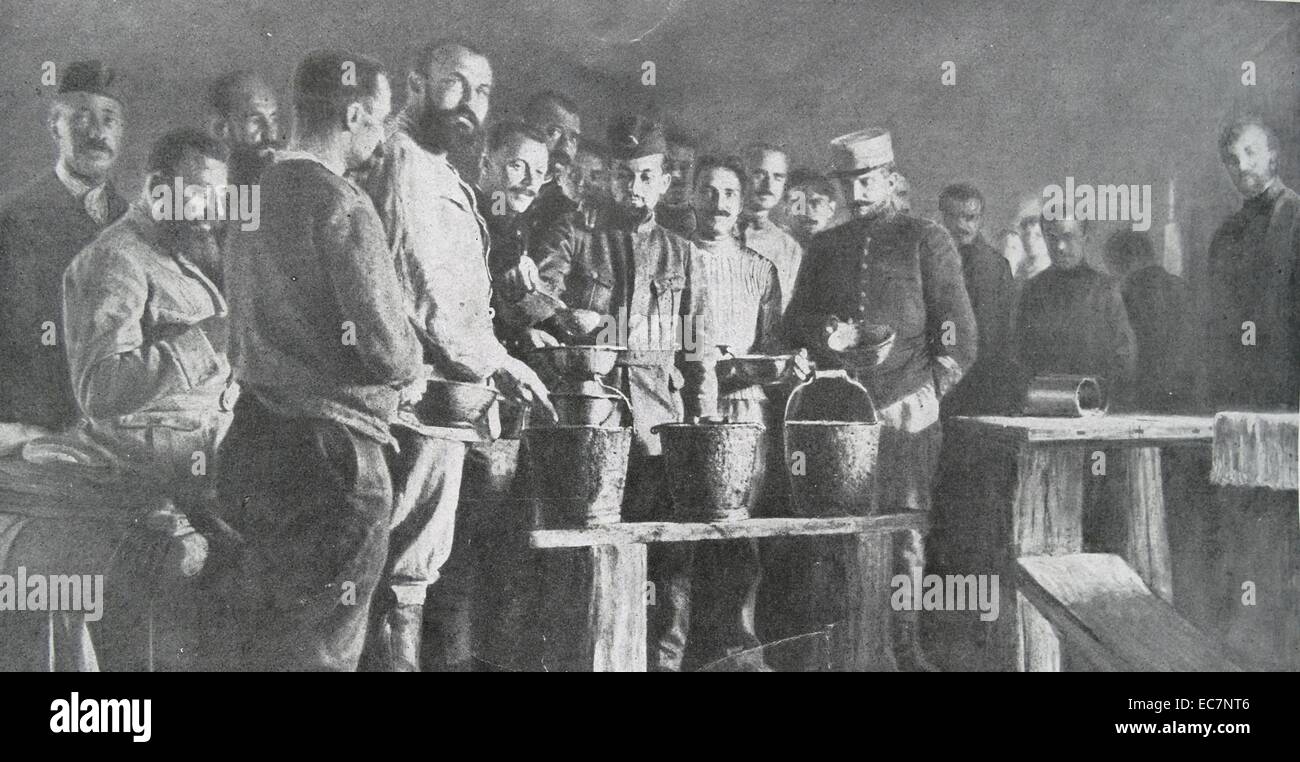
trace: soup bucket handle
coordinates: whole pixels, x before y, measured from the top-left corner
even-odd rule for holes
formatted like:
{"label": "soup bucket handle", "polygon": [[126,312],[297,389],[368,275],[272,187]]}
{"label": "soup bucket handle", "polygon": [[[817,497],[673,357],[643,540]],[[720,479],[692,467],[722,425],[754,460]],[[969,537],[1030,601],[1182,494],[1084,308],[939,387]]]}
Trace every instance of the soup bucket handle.
{"label": "soup bucket handle", "polygon": [[782,421],[789,421],[792,413],[798,412],[800,406],[796,400],[801,398],[807,387],[822,379],[841,378],[860,391],[872,418],[872,422],[876,422],[878,418],[874,403],[868,390],[859,382],[850,376],[845,369],[836,369],[818,370],[814,369],[806,380],[797,385],[791,392],[787,400]]}

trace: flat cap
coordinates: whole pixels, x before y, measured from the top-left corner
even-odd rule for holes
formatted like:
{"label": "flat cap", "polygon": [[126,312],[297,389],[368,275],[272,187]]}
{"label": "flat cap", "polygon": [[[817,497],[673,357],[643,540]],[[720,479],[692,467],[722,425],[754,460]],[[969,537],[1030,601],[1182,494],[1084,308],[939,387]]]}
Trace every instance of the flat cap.
{"label": "flat cap", "polygon": [[115,85],[117,78],[115,70],[96,60],[70,62],[64,67],[57,93],[88,92],[122,101],[120,88]]}
{"label": "flat cap", "polygon": [[611,154],[615,159],[631,159],[658,154],[667,154],[667,141],[663,126],[648,118],[638,115],[628,115],[614,120],[607,132],[607,136]]}

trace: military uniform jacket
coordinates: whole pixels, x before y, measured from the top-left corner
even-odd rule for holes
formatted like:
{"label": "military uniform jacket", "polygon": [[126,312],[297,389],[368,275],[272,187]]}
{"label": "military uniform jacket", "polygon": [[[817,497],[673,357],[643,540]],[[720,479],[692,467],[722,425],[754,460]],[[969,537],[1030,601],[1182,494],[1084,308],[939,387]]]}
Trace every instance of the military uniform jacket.
{"label": "military uniform jacket", "polygon": [[875,218],[854,220],[814,236],[803,264],[786,317],[786,332],[795,345],[806,346],[820,367],[839,367],[840,359],[825,349],[825,327],[830,319],[888,325],[898,333],[892,350],[883,364],[859,375],[880,409],[932,384],[941,396],[976,359],[978,336],[971,305],[963,280],[962,264],[953,240],[943,228],[926,220],[899,214],[887,214]]}
{"label": "military uniform jacket", "polygon": [[712,415],[716,410],[716,352],[708,325],[707,294],[702,278],[693,277],[701,269],[699,248],[656,223],[653,215],[637,224],[626,223],[612,212],[588,227],[580,213],[574,213],[548,231],[536,248],[543,285],[572,309],[591,310],[607,318],[588,342],[622,344],[631,350],[616,373],[633,406],[637,445],[651,455],[660,454],[657,437],[648,432],[657,423],[680,421],[684,415]]}

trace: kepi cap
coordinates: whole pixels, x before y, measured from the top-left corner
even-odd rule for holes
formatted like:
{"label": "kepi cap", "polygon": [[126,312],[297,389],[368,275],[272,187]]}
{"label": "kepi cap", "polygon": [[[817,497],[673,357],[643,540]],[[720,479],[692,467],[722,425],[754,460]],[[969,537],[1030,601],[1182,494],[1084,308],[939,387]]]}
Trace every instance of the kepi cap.
{"label": "kepi cap", "polygon": [[830,142],[832,153],[832,176],[849,176],[865,173],[894,162],[890,132],[879,128],[867,128],[837,137]]}

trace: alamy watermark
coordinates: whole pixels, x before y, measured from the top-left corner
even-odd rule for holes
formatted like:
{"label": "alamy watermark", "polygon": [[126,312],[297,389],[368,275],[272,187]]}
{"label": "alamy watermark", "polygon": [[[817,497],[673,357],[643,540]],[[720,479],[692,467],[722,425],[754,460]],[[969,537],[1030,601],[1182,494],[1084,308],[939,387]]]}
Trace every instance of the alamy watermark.
{"label": "alamy watermark", "polygon": [[1067,176],[1065,186],[1049,185],[1044,188],[1042,216],[1048,220],[1059,220],[1072,219],[1086,221],[1130,221],[1132,230],[1140,232],[1149,230],[1152,222],[1152,185],[1104,185],[1076,184],[1073,176]]}
{"label": "alamy watermark", "polygon": [[96,622],[102,617],[104,598],[104,575],[47,575],[38,573],[28,574],[25,567],[19,566],[16,575],[0,574],[0,612],[12,611],[81,612],[87,621]]}
{"label": "alamy watermark", "polygon": [[217,186],[186,184],[177,176],[171,185],[160,183],[150,189],[150,212],[155,221],[230,221],[239,222],[241,231],[254,231],[260,227],[260,186],[256,184]]}
{"label": "alamy watermark", "polygon": [[999,617],[1000,605],[999,576],[978,574],[959,575],[951,574],[942,576],[935,574],[922,576],[921,567],[913,567],[911,574],[897,574],[891,580],[891,587],[895,589],[890,598],[891,607],[897,611],[979,611],[981,620],[986,622],[995,621]]}

